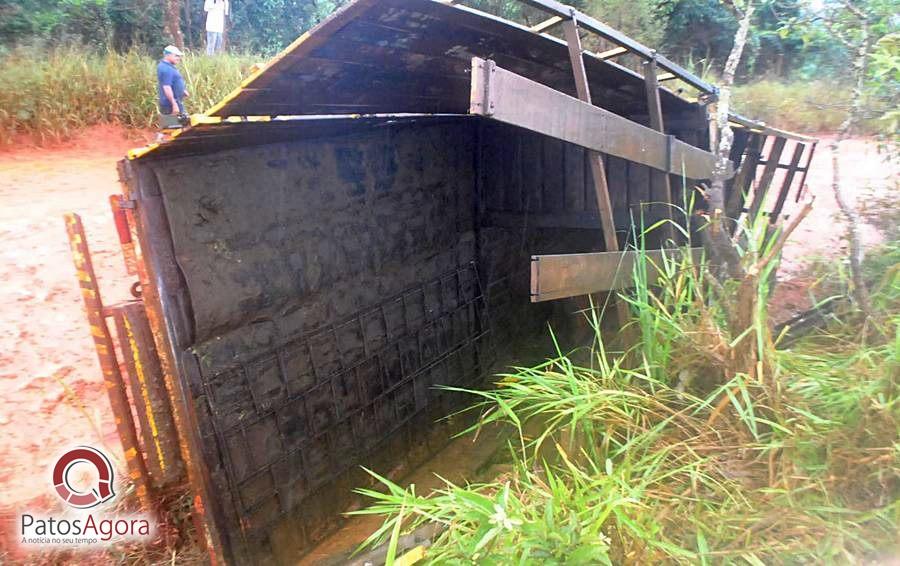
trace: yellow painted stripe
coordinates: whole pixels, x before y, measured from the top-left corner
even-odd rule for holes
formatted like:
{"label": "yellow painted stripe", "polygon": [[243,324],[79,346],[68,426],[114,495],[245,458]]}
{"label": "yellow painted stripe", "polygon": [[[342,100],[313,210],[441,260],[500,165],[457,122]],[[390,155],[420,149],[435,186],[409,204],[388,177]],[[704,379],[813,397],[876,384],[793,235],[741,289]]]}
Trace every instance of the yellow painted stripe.
{"label": "yellow painted stripe", "polygon": [[410,566],[425,558],[426,548],[423,546],[418,546],[396,559],[393,563],[397,566]]}
{"label": "yellow painted stripe", "polygon": [[128,317],[122,317],[137,376],[148,422],[155,449],[158,456],[159,464],[162,471],[165,471],[167,465],[160,442],[158,428],[155,419],[154,411],[149,399],[149,391],[146,380],[145,372],[142,362],[138,346],[130,323]]}

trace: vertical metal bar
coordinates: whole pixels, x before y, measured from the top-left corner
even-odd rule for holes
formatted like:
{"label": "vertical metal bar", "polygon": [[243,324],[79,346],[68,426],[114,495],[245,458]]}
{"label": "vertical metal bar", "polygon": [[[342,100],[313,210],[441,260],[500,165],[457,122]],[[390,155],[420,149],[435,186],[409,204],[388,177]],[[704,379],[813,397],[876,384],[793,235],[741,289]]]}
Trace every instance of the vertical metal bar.
{"label": "vertical metal bar", "polygon": [[787,197],[805,148],[804,144],[797,142],[794,151],[791,161],[781,187],[778,193],[776,202],[770,214],[770,223],[775,225],[780,215]]}
{"label": "vertical metal bar", "polygon": [[775,137],[771,148],[766,158],[766,163],[760,181],[755,190],[753,200],[748,212],[748,217],[752,223],[762,207],[773,179],[786,143],[786,139],[782,137]]}
{"label": "vertical metal bar", "polygon": [[115,418],[117,430],[124,451],[130,479],[133,481],[139,501],[144,510],[149,512],[154,511],[148,487],[148,476],[146,467],[138,446],[138,439],[124,384],[115,355],[113,342],[103,314],[103,307],[98,284],[92,263],[84,229],[80,216],[74,213],[66,213],[64,218],[74,264],[79,282],[94,343],[111,407]]}
{"label": "vertical metal bar", "polygon": [[804,191],[804,187],[806,178],[810,168],[812,161],[818,142],[813,142],[809,155],[800,180],[795,200],[795,202],[799,202],[801,198]]}
{"label": "vertical metal bar", "polygon": [[126,271],[129,275],[137,275],[135,247],[132,237],[124,204],[125,200],[123,196],[118,194],[110,195],[109,200],[114,221],[123,255],[125,261]]}
{"label": "vertical metal bar", "polygon": [[[660,100],[656,58],[654,57],[644,63],[644,75],[647,101],[651,128],[665,135],[663,117]],[[675,241],[675,231],[672,225],[673,219],[672,208],[673,204],[671,185],[671,180],[669,174],[671,159],[671,138],[669,139],[666,171],[662,172],[651,168],[651,178],[661,182],[663,190],[664,204],[664,216],[670,223],[665,226],[664,233],[667,238]]]}
{"label": "vertical metal bar", "polygon": [[[589,151],[587,153],[590,164],[606,251],[619,251],[612,207],[603,160],[599,152]],[[576,21],[572,18],[564,22],[564,29],[577,92],[580,100],[589,104],[593,104],[588,83]],[[622,301],[617,299],[616,303],[619,322],[623,327],[630,319],[627,305]]]}

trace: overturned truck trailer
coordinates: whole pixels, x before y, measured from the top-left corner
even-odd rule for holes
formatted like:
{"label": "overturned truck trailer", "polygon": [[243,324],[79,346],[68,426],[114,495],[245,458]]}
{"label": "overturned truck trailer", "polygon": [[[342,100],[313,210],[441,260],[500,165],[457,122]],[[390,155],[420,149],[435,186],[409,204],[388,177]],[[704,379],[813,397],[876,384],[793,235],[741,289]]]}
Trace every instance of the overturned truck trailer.
{"label": "overturned truck trailer", "polygon": [[[203,538],[213,556],[227,562],[293,562],[326,534],[350,502],[352,488],[368,482],[360,466],[396,475],[442,447],[449,432],[433,423],[453,410],[460,401],[435,385],[478,386],[493,360],[499,344],[544,333],[553,303],[542,302],[612,289],[615,268],[635,223],[648,225],[672,215],[682,196],[711,175],[714,159],[709,150],[709,102],[714,102],[715,88],[594,19],[550,1],[529,1],[549,18],[533,29],[450,3],[425,0],[356,0],[303,36],[237,90],[170,140],[133,152],[120,164],[125,193],[121,203],[137,241],[138,274]],[[735,117],[734,175],[729,183],[729,216],[765,206],[778,219],[792,187],[801,186],[815,142]],[[599,35],[616,47],[601,55],[582,51],[578,30]],[[703,102],[686,101],[657,83],[668,79],[681,81],[702,94]],[[611,61],[621,53],[645,59],[643,76]],[[789,140],[795,146],[788,164],[779,159]]]}

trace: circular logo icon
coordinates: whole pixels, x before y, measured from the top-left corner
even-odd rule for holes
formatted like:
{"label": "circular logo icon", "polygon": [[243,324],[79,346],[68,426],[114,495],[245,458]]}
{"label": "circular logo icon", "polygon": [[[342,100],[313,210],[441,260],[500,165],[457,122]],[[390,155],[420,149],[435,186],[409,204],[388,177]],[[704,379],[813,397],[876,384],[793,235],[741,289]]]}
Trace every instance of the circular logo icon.
{"label": "circular logo icon", "polygon": [[[106,455],[95,448],[84,446],[80,446],[67,452],[60,457],[53,468],[53,483],[57,493],[68,505],[81,509],[91,508],[114,497],[113,485],[114,473],[112,465]],[[93,466],[96,470],[98,479],[89,491],[80,491],[71,485],[68,477],[71,467],[81,463],[86,463]]]}

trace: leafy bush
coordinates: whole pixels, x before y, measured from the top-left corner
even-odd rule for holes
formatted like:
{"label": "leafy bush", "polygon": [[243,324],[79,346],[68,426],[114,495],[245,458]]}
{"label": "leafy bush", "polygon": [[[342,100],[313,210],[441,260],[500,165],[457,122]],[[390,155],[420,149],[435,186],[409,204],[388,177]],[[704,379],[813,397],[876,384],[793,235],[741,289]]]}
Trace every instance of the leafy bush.
{"label": "leafy bush", "polygon": [[[639,323],[640,345],[627,357],[608,353],[594,311],[587,312],[596,337],[586,361],[583,352],[557,350],[551,359],[535,367],[518,367],[501,376],[494,390],[472,391],[481,419],[468,433],[496,423],[509,428],[509,471],[478,484],[450,484],[428,496],[376,475],[382,490],[360,489],[374,504],[355,513],[382,515],[386,520],[365,544],[388,540],[388,565],[401,551],[397,544],[400,533],[435,524],[438,532],[425,557],[429,563],[521,564],[666,563],[847,563],[877,561],[893,551],[900,513],[900,396],[896,383],[900,369],[900,283],[894,244],[874,263],[894,262],[891,275],[874,288],[873,300],[883,307],[875,335],[862,333],[855,311],[838,312],[828,328],[800,340],[788,351],[764,344],[766,359],[755,378],[740,373],[721,384],[684,383],[678,375],[686,369],[704,373],[717,353],[697,356],[707,345],[718,346],[722,337],[713,337],[715,323],[699,324],[705,318],[691,294],[709,284],[702,264],[693,264],[687,254],[665,260],[659,287],[647,287],[640,265],[636,270],[636,291],[627,294]],[[648,342],[669,340],[676,325],[686,334],[680,348],[651,348]],[[716,301],[714,293],[701,302]]]}

